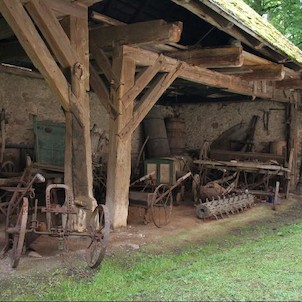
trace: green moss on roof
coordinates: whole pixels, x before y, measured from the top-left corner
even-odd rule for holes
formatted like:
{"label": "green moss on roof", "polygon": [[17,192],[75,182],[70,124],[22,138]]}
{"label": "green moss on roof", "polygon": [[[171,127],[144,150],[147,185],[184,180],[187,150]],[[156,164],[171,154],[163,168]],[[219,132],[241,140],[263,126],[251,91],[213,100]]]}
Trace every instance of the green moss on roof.
{"label": "green moss on roof", "polygon": [[[302,63],[302,51],[290,41],[271,24],[263,18],[249,6],[241,0],[207,0],[211,3],[234,18],[244,26],[256,33],[260,37],[266,41],[276,50],[285,55],[289,58],[299,63]],[[203,0],[199,1],[204,2]]]}

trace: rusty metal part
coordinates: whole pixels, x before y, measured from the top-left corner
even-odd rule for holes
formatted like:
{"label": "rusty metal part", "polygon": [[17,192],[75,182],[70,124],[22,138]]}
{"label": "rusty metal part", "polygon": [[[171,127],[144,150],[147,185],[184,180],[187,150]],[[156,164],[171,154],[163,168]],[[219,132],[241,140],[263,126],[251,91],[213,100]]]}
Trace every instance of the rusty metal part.
{"label": "rusty metal part", "polygon": [[91,216],[89,225],[88,230],[91,240],[86,252],[86,259],[87,263],[90,268],[95,268],[99,266],[103,259],[105,255],[106,250],[109,240],[110,227],[109,212],[107,206],[103,205],[99,205],[94,211]]}
{"label": "rusty metal part", "polygon": [[152,219],[155,225],[160,228],[161,227],[167,225],[170,221],[170,217],[172,212],[173,202],[172,192],[171,188],[167,185],[163,184],[160,184],[155,190],[153,194],[151,206]]}
{"label": "rusty metal part", "polygon": [[12,268],[16,268],[18,266],[20,258],[22,253],[24,241],[25,239],[26,229],[28,214],[28,200],[25,196],[23,199],[23,203],[19,214],[17,220],[15,227],[15,233],[14,231],[12,235],[13,237],[13,246],[11,252],[11,264]]}
{"label": "rusty metal part", "polygon": [[225,214],[226,215],[233,214],[236,212],[242,211],[250,207],[254,204],[254,195],[248,193],[244,193],[239,195],[234,195],[216,199],[199,204],[196,208],[196,214],[198,218],[203,219],[214,217],[218,220],[218,216],[223,218]]}

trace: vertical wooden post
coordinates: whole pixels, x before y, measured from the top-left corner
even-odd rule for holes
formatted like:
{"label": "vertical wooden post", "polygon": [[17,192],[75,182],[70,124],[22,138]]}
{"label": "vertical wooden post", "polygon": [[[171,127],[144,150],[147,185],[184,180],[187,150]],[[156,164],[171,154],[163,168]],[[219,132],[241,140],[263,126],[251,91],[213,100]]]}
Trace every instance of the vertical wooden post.
{"label": "vertical wooden post", "polygon": [[[96,201],[93,197],[92,159],[91,158],[90,123],[89,88],[89,58],[88,35],[88,20],[82,19],[73,16],[69,16],[64,20],[63,25],[69,36],[71,45],[77,54],[79,60],[71,69],[71,85],[70,102],[72,107],[76,109],[79,114],[76,119],[75,115],[66,114],[66,150],[65,155],[69,157],[65,159],[66,163],[65,168],[65,173],[67,172],[65,179],[66,184],[71,185],[73,189],[75,204],[80,206],[77,220],[73,222],[73,228],[83,232],[86,228],[86,221],[87,213],[90,213],[97,205]],[[67,166],[71,164],[71,169]]]}
{"label": "vertical wooden post", "polygon": [[[289,167],[291,168],[290,177],[290,185],[289,189],[293,192],[296,188],[297,182],[298,180],[299,168],[297,165],[298,143],[298,108],[297,104],[293,103],[294,104],[290,104],[290,115],[289,136],[289,142],[288,140],[289,154],[292,152],[292,156],[289,156],[289,160],[292,162],[289,162]],[[298,102],[300,101],[299,99]]]}
{"label": "vertical wooden post", "polygon": [[116,92],[112,86],[111,91],[112,103],[117,107],[119,112],[121,113],[115,120],[111,119],[110,124],[109,151],[107,183],[107,190],[106,202],[109,208],[111,219],[111,224],[113,228],[123,227],[127,225],[128,208],[129,200],[129,191],[131,167],[131,134],[127,139],[123,140],[118,136],[119,131],[128,123],[132,116],[133,110],[133,103],[125,109],[121,101],[124,94],[134,85],[135,73],[135,62],[131,59],[124,56],[122,47],[116,47],[114,50],[112,66],[113,71],[120,81],[119,85],[115,85],[117,88]]}

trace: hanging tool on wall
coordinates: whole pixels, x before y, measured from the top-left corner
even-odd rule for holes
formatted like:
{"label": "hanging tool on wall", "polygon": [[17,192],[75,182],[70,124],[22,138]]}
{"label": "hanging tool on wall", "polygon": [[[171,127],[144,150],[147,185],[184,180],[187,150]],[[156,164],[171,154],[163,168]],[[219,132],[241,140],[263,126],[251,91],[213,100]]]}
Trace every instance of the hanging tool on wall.
{"label": "hanging tool on wall", "polygon": [[263,118],[262,116],[263,124],[263,128],[267,133],[268,135],[269,131],[269,119],[270,111],[264,110],[263,111]]}
{"label": "hanging tool on wall", "polygon": [[247,132],[247,134],[244,145],[241,151],[246,152],[253,152],[254,150],[254,139],[256,126],[259,118],[259,116],[255,115],[254,114],[250,123],[249,128]]}

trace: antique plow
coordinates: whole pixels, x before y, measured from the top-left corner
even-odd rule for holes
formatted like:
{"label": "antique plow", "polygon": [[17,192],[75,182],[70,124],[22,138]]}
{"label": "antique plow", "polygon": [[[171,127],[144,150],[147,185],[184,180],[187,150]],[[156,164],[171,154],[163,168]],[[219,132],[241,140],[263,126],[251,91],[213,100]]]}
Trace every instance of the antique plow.
{"label": "antique plow", "polygon": [[[71,215],[75,215],[78,213],[72,205],[72,196],[70,188],[63,184],[54,184],[46,186],[46,194],[45,207],[41,207],[41,212],[38,216],[38,201],[36,198],[33,211],[29,216],[29,199],[23,192],[19,193],[19,198],[12,198],[9,205],[9,211],[7,216],[6,239],[6,245],[2,252],[3,255],[11,247],[11,267],[17,268],[24,246],[25,238],[30,232],[39,235],[46,235],[57,238],[59,249],[64,250],[64,240],[70,236],[88,237],[90,238],[86,253],[86,260],[89,267],[94,268],[98,267],[103,260],[109,239],[110,225],[108,208],[104,205],[98,205],[95,209],[89,216],[86,232],[78,232],[71,229],[70,225]],[[63,205],[56,204],[52,201],[51,197],[56,190],[60,190],[64,192],[65,200]],[[44,181],[44,177],[37,173],[30,182],[31,193],[33,192],[32,187],[35,180]],[[44,213],[47,218],[39,222],[38,218],[43,216]],[[41,227],[46,219],[46,229]],[[13,215],[12,209],[16,209],[17,215]],[[27,219],[31,215],[31,220]],[[33,199],[33,193],[30,198]]]}

